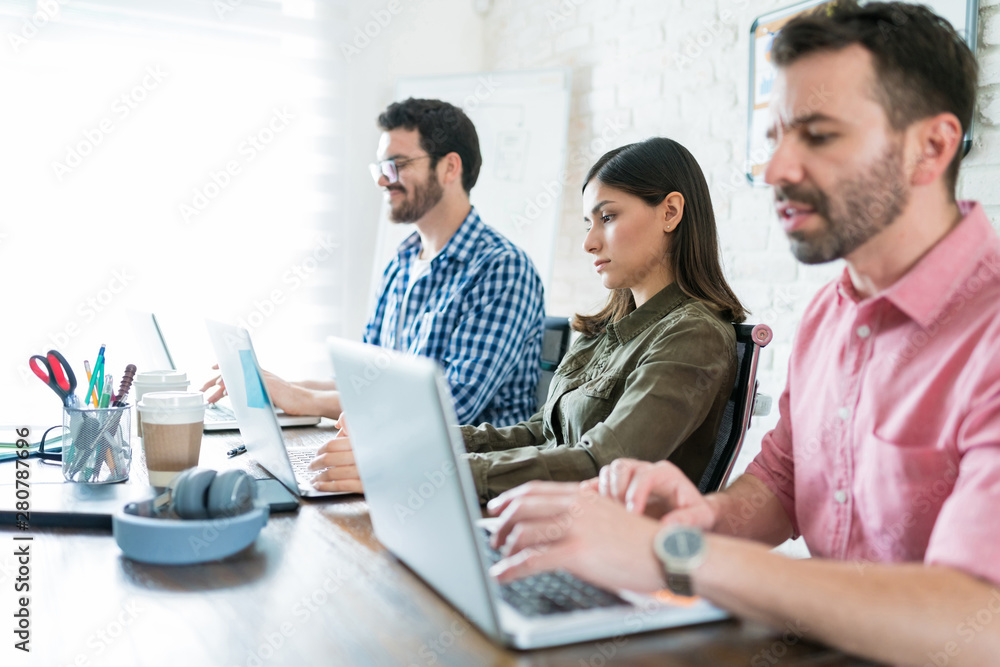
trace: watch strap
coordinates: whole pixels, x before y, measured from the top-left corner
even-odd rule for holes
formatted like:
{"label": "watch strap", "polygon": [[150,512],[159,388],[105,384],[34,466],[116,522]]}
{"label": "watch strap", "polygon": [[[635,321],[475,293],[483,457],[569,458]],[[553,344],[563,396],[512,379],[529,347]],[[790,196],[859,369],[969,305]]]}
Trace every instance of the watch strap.
{"label": "watch strap", "polygon": [[692,588],[692,583],[690,575],[686,574],[677,574],[666,571],[666,580],[668,588],[672,593],[682,596],[690,597],[694,595]]}

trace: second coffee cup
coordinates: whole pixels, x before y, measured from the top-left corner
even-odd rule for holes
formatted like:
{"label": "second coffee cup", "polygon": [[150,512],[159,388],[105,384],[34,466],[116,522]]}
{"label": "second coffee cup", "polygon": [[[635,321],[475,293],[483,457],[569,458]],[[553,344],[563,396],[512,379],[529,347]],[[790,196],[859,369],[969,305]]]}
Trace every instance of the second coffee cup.
{"label": "second coffee cup", "polygon": [[[132,386],[137,404],[147,392],[185,392],[188,388],[189,382],[185,371],[169,370],[156,370],[136,373]],[[141,413],[137,413],[136,423],[137,433],[141,438],[143,434]]]}
{"label": "second coffee cup", "polygon": [[152,392],[145,394],[138,404],[137,409],[142,418],[144,428],[142,440],[150,484],[163,487],[169,485],[175,476],[185,469],[198,465],[206,404],[203,394],[199,392]]}

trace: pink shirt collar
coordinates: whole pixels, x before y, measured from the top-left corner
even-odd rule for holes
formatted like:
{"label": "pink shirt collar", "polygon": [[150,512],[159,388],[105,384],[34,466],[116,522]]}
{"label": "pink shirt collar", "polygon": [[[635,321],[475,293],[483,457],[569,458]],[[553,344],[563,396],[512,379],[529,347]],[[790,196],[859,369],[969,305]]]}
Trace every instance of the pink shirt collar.
{"label": "pink shirt collar", "polygon": [[[958,207],[964,218],[899,280],[881,293],[874,296],[870,300],[886,299],[925,329],[934,322],[949,302],[950,297],[964,285],[977,267],[976,260],[988,252],[1000,253],[1000,242],[981,205],[972,201],[958,201]],[[841,299],[848,299],[860,305],[861,303],[846,267],[837,285],[837,292]]]}

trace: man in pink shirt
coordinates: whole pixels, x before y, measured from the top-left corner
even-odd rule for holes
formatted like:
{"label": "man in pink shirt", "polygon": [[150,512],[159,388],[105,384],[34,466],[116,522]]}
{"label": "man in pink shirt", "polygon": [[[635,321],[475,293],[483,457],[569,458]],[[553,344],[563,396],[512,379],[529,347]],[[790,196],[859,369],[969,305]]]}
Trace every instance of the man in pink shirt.
{"label": "man in pink shirt", "polygon": [[[774,189],[778,216],[796,257],[807,264],[846,259],[844,275],[821,290],[807,308],[795,340],[778,424],[745,474],[723,492],[703,496],[672,464],[619,460],[602,470],[598,481],[580,486],[549,483],[528,484],[494,499],[489,508],[504,519],[493,540],[508,554],[494,569],[501,582],[558,567],[603,586],[698,594],[737,614],[781,627],[790,622],[815,639],[873,659],[923,665],[1000,664],[1000,240],[977,203],[957,202],[954,195],[963,135],[972,120],[976,87],[975,58],[952,28],[925,8],[899,3],[865,5],[842,0],[835,8],[789,23],[776,38],[772,55],[779,71],[771,105],[774,153],[765,176]],[[795,561],[770,552],[769,546],[802,534],[814,558]]]}

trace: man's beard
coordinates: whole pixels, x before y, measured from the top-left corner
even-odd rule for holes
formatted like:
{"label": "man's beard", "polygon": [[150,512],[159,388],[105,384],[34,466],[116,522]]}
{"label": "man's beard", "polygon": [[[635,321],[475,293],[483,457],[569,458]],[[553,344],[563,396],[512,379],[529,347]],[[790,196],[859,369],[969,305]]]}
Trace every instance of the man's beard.
{"label": "man's beard", "polygon": [[413,223],[421,218],[443,198],[443,188],[438,180],[436,173],[431,170],[426,181],[423,185],[415,184],[411,186],[411,195],[407,195],[406,190],[397,184],[388,186],[388,190],[394,189],[403,191],[404,195],[401,201],[390,206],[389,216],[391,221],[397,223]]}
{"label": "man's beard", "polygon": [[909,191],[902,168],[902,148],[900,143],[888,147],[866,172],[855,178],[844,179],[834,186],[838,198],[832,201],[824,191],[804,185],[775,186],[776,201],[790,200],[811,206],[824,221],[824,228],[818,232],[793,231],[788,233],[792,252],[798,260],[806,264],[818,264],[846,257],[897,219],[908,202]]}

